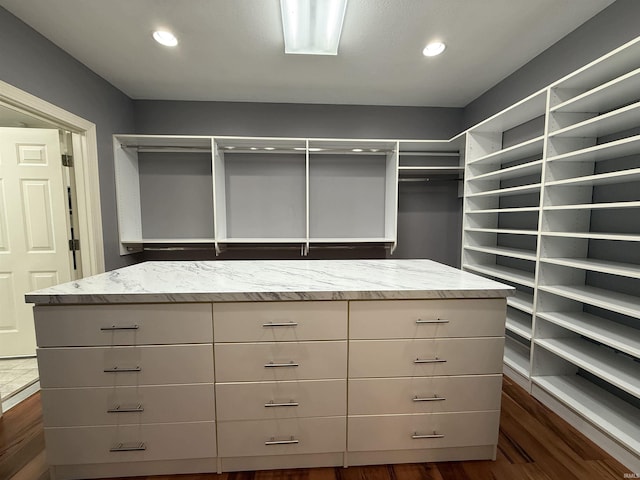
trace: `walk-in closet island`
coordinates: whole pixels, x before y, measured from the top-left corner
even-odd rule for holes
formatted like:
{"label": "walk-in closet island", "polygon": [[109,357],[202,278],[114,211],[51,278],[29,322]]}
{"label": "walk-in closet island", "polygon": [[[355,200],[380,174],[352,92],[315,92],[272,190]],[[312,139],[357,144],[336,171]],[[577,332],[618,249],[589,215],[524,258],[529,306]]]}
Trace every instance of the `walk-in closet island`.
{"label": "walk-in closet island", "polygon": [[427,260],[294,260],[276,261],[147,262],[28,294],[25,299],[34,304],[47,456],[53,478],[60,479],[199,472],[495,458],[498,433],[506,302],[513,289],[503,284]]}

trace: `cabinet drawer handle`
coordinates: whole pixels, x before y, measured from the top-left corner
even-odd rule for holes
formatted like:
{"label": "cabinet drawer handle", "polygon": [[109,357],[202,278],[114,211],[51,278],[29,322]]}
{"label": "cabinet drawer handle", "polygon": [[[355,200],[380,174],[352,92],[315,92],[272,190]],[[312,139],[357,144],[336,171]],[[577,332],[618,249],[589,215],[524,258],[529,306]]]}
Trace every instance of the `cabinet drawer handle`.
{"label": "cabinet drawer handle", "polygon": [[444,434],[439,434],[434,431],[433,434],[419,434],[415,431],[411,438],[414,439],[429,439],[440,438],[444,438]]}
{"label": "cabinet drawer handle", "polygon": [[130,406],[115,405],[117,406],[111,408],[107,410],[107,413],[124,413],[141,412],[145,411],[141,403],[136,405]]}
{"label": "cabinet drawer handle", "polygon": [[413,401],[416,402],[425,402],[438,401],[442,401],[447,400],[443,397],[439,397],[436,395],[432,396],[434,397],[422,397],[414,396]]}
{"label": "cabinet drawer handle", "polygon": [[101,327],[100,330],[103,331],[126,330],[138,330],[140,326],[136,325],[121,326],[111,325],[113,326]]}
{"label": "cabinet drawer handle", "polygon": [[298,322],[289,321],[291,322],[271,322],[263,323],[262,327],[294,327],[298,326]]}
{"label": "cabinet drawer handle", "polygon": [[130,443],[118,443],[108,451],[113,452],[123,452],[138,451],[142,451],[146,450],[146,446],[144,442],[134,442]]}
{"label": "cabinet drawer handle", "polygon": [[269,446],[272,445],[279,445],[294,444],[298,444],[299,440],[295,439],[292,435],[289,440],[277,440],[276,441],[274,437],[269,438],[271,439],[267,441],[266,440],[265,445]]}
{"label": "cabinet drawer handle", "polygon": [[291,367],[297,367],[300,365],[299,364],[292,361],[291,361],[287,363],[278,363],[270,362],[264,365],[265,368],[270,368]]}
{"label": "cabinet drawer handle", "polygon": [[422,359],[418,358],[413,362],[416,364],[420,364],[439,363],[446,363],[447,360],[438,358],[439,357],[436,357],[432,359]]}
{"label": "cabinet drawer handle", "polygon": [[129,372],[139,372],[143,369],[139,366],[133,367],[121,367],[116,366],[102,370],[106,373],[110,373]]}
{"label": "cabinet drawer handle", "polygon": [[414,322],[417,324],[444,324],[449,323],[449,320],[443,319],[438,319],[431,320],[418,319]]}
{"label": "cabinet drawer handle", "polygon": [[277,403],[272,400],[267,403],[265,403],[264,407],[295,407],[299,406],[299,403],[292,400],[288,402],[279,402]]}

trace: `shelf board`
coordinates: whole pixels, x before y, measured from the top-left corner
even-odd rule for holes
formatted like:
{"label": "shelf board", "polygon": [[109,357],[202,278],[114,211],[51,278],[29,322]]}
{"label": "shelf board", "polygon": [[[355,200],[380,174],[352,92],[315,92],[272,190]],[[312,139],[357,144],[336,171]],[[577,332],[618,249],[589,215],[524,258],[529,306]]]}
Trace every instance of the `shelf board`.
{"label": "shelf board", "polygon": [[470,232],[491,233],[504,234],[527,235],[537,235],[537,230],[522,230],[510,229],[488,228],[466,228],[464,232]]}
{"label": "shelf board", "polygon": [[449,140],[399,140],[399,155],[422,155],[445,156],[459,156],[458,146],[457,142],[453,142]]}
{"label": "shelf board", "polygon": [[297,244],[302,243],[306,243],[307,239],[303,237],[281,238],[235,238],[231,237],[217,240],[219,244],[283,244],[289,244],[293,243]]}
{"label": "shelf board", "polygon": [[638,382],[638,375],[640,371],[640,365],[632,360],[605,348],[579,338],[556,338],[552,339],[536,339],[535,343],[558,356],[602,379],[609,383],[640,399],[640,382]]}
{"label": "shelf board", "polygon": [[590,186],[614,184],[631,182],[640,180],[640,168],[633,168],[631,169],[623,170],[579,177],[549,182],[544,185],[547,187],[562,186]]}
{"label": "shelf board", "polygon": [[481,192],[471,194],[467,195],[467,198],[475,198],[495,196],[509,196],[516,195],[539,192],[541,187],[541,183],[532,184],[505,188]]}
{"label": "shelf board", "polygon": [[212,238],[154,238],[152,239],[146,238],[139,240],[122,240],[121,243],[132,243],[155,244],[186,244],[209,243],[214,243],[216,239]]}
{"label": "shelf board", "polygon": [[547,286],[539,286],[540,290],[608,310],[636,318],[640,318],[640,301],[638,297],[589,286],[565,285],[551,285]]}
{"label": "shelf board", "polygon": [[114,138],[120,143],[123,148],[139,149],[141,151],[191,151],[210,152],[212,148],[212,142],[213,138],[210,136],[194,136],[172,135],[114,135]]}
{"label": "shelf board", "polygon": [[530,374],[530,352],[527,347],[512,339],[505,337],[504,358],[504,364],[511,368],[524,377],[529,378]]}
{"label": "shelf board", "polygon": [[531,212],[540,211],[538,207],[514,207],[510,208],[498,208],[492,209],[472,210],[468,210],[464,213],[471,214],[482,214],[505,213]]}
{"label": "shelf board", "polygon": [[526,313],[531,314],[533,313],[533,295],[517,290],[516,290],[512,296],[507,297],[507,305],[511,307],[519,310]]}
{"label": "shelf board", "polygon": [[537,317],[599,342],[640,359],[640,330],[590,314],[576,311],[577,312],[538,312]]}
{"label": "shelf board", "polygon": [[534,274],[532,273],[513,268],[500,265],[483,265],[463,264],[464,269],[490,276],[522,285],[533,288],[534,286]]}
{"label": "shelf board", "polygon": [[592,118],[558,130],[550,133],[548,137],[598,137],[629,129],[638,125],[638,117],[640,114],[640,101],[596,117]]}
{"label": "shelf board", "polygon": [[553,264],[582,269],[585,270],[610,274],[614,275],[640,279],[640,265],[636,265],[627,263],[615,262],[597,259],[562,257],[554,257],[550,258],[542,258],[541,262],[548,264]]}
{"label": "shelf board", "polygon": [[629,156],[640,152],[640,135],[629,137],[614,141],[590,147],[547,158],[547,162],[563,161],[580,162],[600,161]]}
{"label": "shelf board", "polygon": [[540,136],[535,138],[475,159],[467,161],[467,165],[493,165],[505,163],[516,160],[529,157],[538,154],[542,155],[544,136]]}
{"label": "shelf board", "polygon": [[535,376],[531,378],[535,384],[552,395],[590,423],[592,423],[632,451],[640,455],[640,410],[612,394],[577,375],[572,376]]}
{"label": "shelf board", "polygon": [[516,178],[541,172],[542,166],[542,159],[535,161],[486,173],[475,176],[468,175],[468,181],[485,180],[492,180]]}
{"label": "shelf board", "polygon": [[522,124],[540,116],[544,115],[546,106],[546,88],[531,95],[487,119],[477,125],[470,130],[471,133],[480,132],[501,132]]}
{"label": "shelf board", "polygon": [[541,232],[541,235],[546,236],[573,238],[597,239],[604,240],[631,241],[640,242],[640,234],[615,233],[599,232]]}
{"label": "shelf board", "polygon": [[472,246],[468,245],[463,248],[468,250],[508,257],[512,258],[516,258],[525,260],[536,261],[536,253],[529,250],[506,247],[494,246],[496,247],[476,246]]}
{"label": "shelf board", "polygon": [[398,166],[398,172],[399,176],[405,176],[403,177],[412,176],[437,175],[464,174],[464,167],[440,166]]}
{"label": "shelf board", "polygon": [[532,338],[532,321],[531,316],[518,311],[507,309],[506,325],[506,329],[515,334],[530,341]]}
{"label": "shelf board", "polygon": [[346,243],[394,243],[396,239],[390,238],[371,237],[355,238],[346,238],[342,237],[328,238],[314,238],[309,238],[309,243],[312,244],[337,243],[341,244]]}
{"label": "shelf board", "polygon": [[613,202],[605,203],[585,204],[563,205],[558,205],[543,207],[543,210],[547,211],[566,210],[579,210],[586,209],[591,210],[610,209],[636,208],[640,207],[640,201],[629,201],[627,202]]}
{"label": "shelf board", "polygon": [[640,89],[640,69],[636,69],[612,80],[589,90],[552,108],[550,112],[594,112],[598,113],[626,103],[630,99],[636,98]]}

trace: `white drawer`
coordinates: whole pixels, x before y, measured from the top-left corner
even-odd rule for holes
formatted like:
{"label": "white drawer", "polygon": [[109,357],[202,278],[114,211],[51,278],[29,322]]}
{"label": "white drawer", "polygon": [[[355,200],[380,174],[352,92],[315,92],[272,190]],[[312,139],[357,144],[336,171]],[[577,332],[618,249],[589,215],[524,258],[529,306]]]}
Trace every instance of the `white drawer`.
{"label": "white drawer", "polygon": [[62,306],[34,306],[34,316],[38,347],[158,344],[213,343],[211,304],[136,304],[134,305],[84,305]]}
{"label": "white drawer", "polygon": [[346,447],[346,417],[337,417],[309,418],[292,419],[218,422],[219,456],[225,457],[308,454],[319,453],[344,452]]}
{"label": "white drawer", "polygon": [[216,390],[218,421],[227,420],[244,420],[334,416],[346,416],[346,380],[307,380],[301,381],[230,383],[217,383]]}
{"label": "white drawer", "polygon": [[38,348],[37,353],[42,388],[129,385],[148,385],[210,383],[214,382],[213,349],[211,344],[188,345],[121,347],[46,348]]}
{"label": "white drawer", "polygon": [[203,384],[152,386],[42,389],[41,394],[44,422],[47,427],[112,425],[210,421],[215,420],[214,384]]}
{"label": "white drawer", "polygon": [[351,341],[349,345],[349,377],[387,377],[480,374],[496,374],[502,371],[504,341],[503,337],[484,337],[478,338],[431,339],[401,340],[361,340]]}
{"label": "white drawer", "polygon": [[[214,422],[198,422],[194,423],[173,423],[142,425],[101,426],[65,428],[45,428],[45,438],[47,458],[48,463],[53,465],[130,462],[203,458],[212,458],[216,456],[216,431]],[[138,449],[130,451],[122,451],[128,447]]]}
{"label": "white drawer", "polygon": [[477,299],[417,300],[357,301],[350,302],[349,321],[350,339],[430,338],[435,337],[463,337],[500,336],[504,334],[506,311],[506,299]]}
{"label": "white drawer", "polygon": [[290,380],[346,378],[347,341],[327,341],[325,342],[278,342],[219,344],[215,344],[216,370],[216,382],[257,381]]}
{"label": "white drawer", "polygon": [[483,375],[436,377],[370,378],[349,380],[349,415],[400,414],[500,410],[502,375]]}
{"label": "white drawer", "polygon": [[497,444],[500,412],[496,411],[488,412],[465,412],[407,415],[361,416],[348,417],[348,451],[373,451],[442,448],[493,445]]}
{"label": "white drawer", "polygon": [[258,302],[236,303],[216,303],[213,307],[215,342],[297,341],[306,340],[343,340],[347,338],[347,301],[323,302],[308,301],[310,302]]}

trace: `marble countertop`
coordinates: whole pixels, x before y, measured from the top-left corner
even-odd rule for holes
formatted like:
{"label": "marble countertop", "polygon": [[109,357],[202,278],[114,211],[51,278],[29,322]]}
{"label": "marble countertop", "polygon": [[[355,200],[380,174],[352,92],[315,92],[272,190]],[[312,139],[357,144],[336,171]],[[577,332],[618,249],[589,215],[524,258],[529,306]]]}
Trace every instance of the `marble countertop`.
{"label": "marble countertop", "polygon": [[43,304],[78,304],[243,301],[344,300],[461,298],[492,298],[509,296],[514,291],[512,287],[469,273],[428,260],[383,260],[372,260],[196,261],[162,261],[137,264],[79,280],[28,293],[25,297],[28,303]]}

